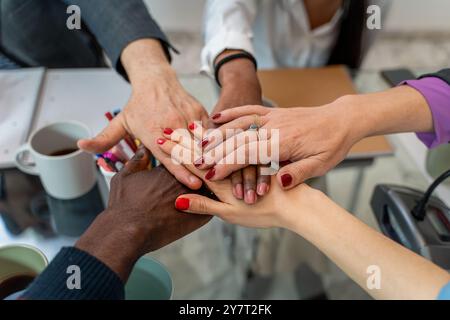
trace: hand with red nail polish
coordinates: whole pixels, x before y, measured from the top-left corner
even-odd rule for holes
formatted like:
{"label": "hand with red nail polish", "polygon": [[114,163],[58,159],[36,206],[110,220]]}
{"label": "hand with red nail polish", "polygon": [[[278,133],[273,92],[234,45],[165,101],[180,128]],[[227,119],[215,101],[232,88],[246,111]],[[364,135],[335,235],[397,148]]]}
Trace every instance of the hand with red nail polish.
{"label": "hand with red nail polish", "polygon": [[[215,182],[207,182],[209,189],[213,191],[220,201],[194,194],[183,194],[175,201],[175,206],[182,211],[202,216],[212,213],[227,222],[253,228],[269,228],[274,227],[287,229],[303,238],[325,254],[363,288],[367,285],[366,268],[375,262],[383,271],[383,279],[396,285],[383,287],[379,290],[367,290],[374,298],[387,299],[434,299],[450,281],[450,276],[447,271],[395,242],[366,225],[337,205],[323,193],[304,184],[285,190],[277,183],[273,183],[270,191],[255,204],[250,206],[236,199],[230,192],[230,179]],[[421,279],[428,279],[416,285],[419,273]],[[201,171],[191,168],[192,172],[201,176]],[[284,182],[290,182],[291,178],[283,175]],[[291,247],[294,251],[299,249]]]}
{"label": "hand with red nail polish", "polygon": [[[328,105],[314,108],[268,108],[257,105],[249,105],[221,111],[219,117],[213,120],[215,124],[220,125],[214,135],[224,139],[219,143],[208,145],[207,152],[227,148],[227,158],[246,158],[240,164],[225,163],[224,159],[216,159],[216,167],[215,179],[223,179],[249,166],[251,159],[256,159],[257,164],[265,164],[259,158],[266,160],[268,157],[260,157],[259,150],[267,150],[270,155],[272,147],[276,145],[278,153],[271,161],[280,163],[290,161],[285,165],[281,167],[277,174],[277,181],[282,188],[289,189],[311,178],[321,176],[344,159],[350,149],[361,137],[356,130],[352,132],[355,121],[346,109],[353,98],[343,97]],[[259,139],[241,144],[233,143],[236,137],[226,137],[227,130],[232,129],[247,130],[255,121],[255,116],[259,118],[260,133],[263,129],[267,135],[267,139]],[[257,194],[265,193],[267,183],[258,181]],[[230,150],[229,145],[235,148]]]}
{"label": "hand with red nail polish", "polygon": [[[289,190],[284,190],[276,183],[270,188],[263,184],[260,185],[267,188],[264,191],[264,197],[257,199],[257,193],[263,190],[254,191],[255,187],[246,185],[245,182],[237,183],[233,186],[232,178],[228,178],[218,181],[212,181],[215,173],[214,167],[207,171],[196,168],[194,164],[186,167],[194,174],[203,179],[207,186],[215,195],[220,201],[215,200],[196,194],[181,194],[173,204],[178,210],[198,214],[213,214],[231,223],[238,224],[248,227],[256,227],[260,228],[271,227],[281,227],[288,228],[293,220],[297,218],[293,213],[303,208],[308,212],[314,212],[314,208],[319,202],[315,201],[315,194],[322,194],[321,193],[305,185],[301,185]],[[276,179],[276,176],[271,176],[272,181]]]}
{"label": "hand with red nail polish", "polygon": [[[283,210],[291,206],[297,208],[298,202],[292,202],[298,198],[304,200],[304,197],[298,195],[296,187],[292,190],[284,191],[276,182],[274,186],[269,188],[268,184],[262,183],[257,187],[255,185],[250,185],[252,179],[245,179],[238,181],[233,181],[233,177],[229,177],[224,179],[219,180],[215,179],[216,171],[215,167],[205,170],[203,170],[197,166],[202,163],[202,158],[189,164],[185,164],[185,167],[194,175],[200,178],[219,200],[223,202],[218,208],[220,202],[214,201],[198,195],[190,194],[181,194],[173,204],[174,207],[181,211],[200,213],[218,214],[227,210],[233,213],[231,217],[218,215],[229,222],[256,227],[284,226],[289,217],[286,217]],[[190,154],[192,143],[180,144],[169,140],[160,148],[167,154]],[[275,176],[268,176],[272,181],[272,185],[276,178]],[[313,190],[304,186],[298,189]],[[263,193],[264,196],[258,198],[259,193]],[[174,159],[180,162],[181,158]],[[208,206],[214,203],[213,207]],[[175,153],[173,148],[177,148]]]}

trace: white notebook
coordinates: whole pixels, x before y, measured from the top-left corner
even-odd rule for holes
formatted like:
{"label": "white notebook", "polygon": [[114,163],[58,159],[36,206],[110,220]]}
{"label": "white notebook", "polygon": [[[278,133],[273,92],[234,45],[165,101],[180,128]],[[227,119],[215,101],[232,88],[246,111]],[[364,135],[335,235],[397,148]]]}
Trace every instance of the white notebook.
{"label": "white notebook", "polygon": [[8,168],[14,166],[14,156],[16,149],[24,143],[28,137],[36,107],[38,103],[42,83],[45,72],[45,68],[32,68],[30,69],[8,70],[0,70],[0,168]]}

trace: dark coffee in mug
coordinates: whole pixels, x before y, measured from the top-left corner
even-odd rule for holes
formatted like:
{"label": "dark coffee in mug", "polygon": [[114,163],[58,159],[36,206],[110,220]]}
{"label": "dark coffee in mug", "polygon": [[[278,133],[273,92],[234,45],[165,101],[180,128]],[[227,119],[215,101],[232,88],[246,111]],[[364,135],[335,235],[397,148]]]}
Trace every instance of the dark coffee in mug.
{"label": "dark coffee in mug", "polygon": [[14,275],[0,282],[0,301],[15,293],[26,289],[36,276],[36,274],[32,273],[26,273]]}
{"label": "dark coffee in mug", "polygon": [[76,148],[65,148],[67,149],[58,150],[54,152],[51,153],[50,156],[62,156],[70,154],[75,152],[79,150]]}

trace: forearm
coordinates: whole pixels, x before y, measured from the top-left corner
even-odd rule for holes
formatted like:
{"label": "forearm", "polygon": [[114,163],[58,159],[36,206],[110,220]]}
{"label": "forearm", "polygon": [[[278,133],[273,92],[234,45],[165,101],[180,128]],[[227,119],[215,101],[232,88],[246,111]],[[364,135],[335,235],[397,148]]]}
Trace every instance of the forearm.
{"label": "forearm", "polygon": [[[325,195],[321,195],[320,208],[316,212],[312,212],[307,218],[298,216],[298,212],[292,212],[298,218],[293,224],[293,231],[301,235],[316,246],[374,298],[381,299],[435,299],[443,286],[450,281],[450,277],[448,273],[427,260],[419,256],[380,234],[360,221],[330,200]],[[368,289],[367,284],[367,278],[371,275],[367,273],[368,267],[373,265],[379,267],[381,280],[380,289]]]}
{"label": "forearm", "polygon": [[426,100],[420,92],[406,85],[376,93],[351,96],[343,99],[349,99],[347,106],[344,103],[343,107],[350,115],[348,124],[354,127],[360,139],[368,136],[406,132],[433,132],[433,121],[431,112]]}

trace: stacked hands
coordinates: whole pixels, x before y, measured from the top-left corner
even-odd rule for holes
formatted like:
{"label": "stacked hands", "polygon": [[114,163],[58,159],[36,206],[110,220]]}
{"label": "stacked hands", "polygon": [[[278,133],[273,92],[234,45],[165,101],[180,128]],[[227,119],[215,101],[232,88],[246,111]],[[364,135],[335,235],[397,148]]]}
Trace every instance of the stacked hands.
{"label": "stacked hands", "polygon": [[[212,115],[210,121],[216,129],[206,129],[199,120],[185,129],[166,128],[163,132],[163,137],[158,138],[156,142],[165,156],[171,158],[175,165],[182,165],[192,173],[209,183],[222,181],[227,178],[233,196],[239,200],[243,199],[246,204],[256,204],[260,198],[269,193],[272,180],[276,180],[278,190],[290,190],[308,179],[322,175],[342,161],[352,145],[362,137],[356,129],[349,133],[347,122],[340,122],[338,117],[344,105],[348,105],[350,97],[343,97],[329,105],[313,108],[272,109],[257,105],[244,106],[228,109]],[[184,203],[179,202],[179,210],[188,205],[188,199],[184,198]],[[248,175],[248,169],[253,170],[253,175]],[[333,128],[328,124],[333,122]]]}
{"label": "stacked hands", "polygon": [[[433,132],[433,119],[425,98],[416,90],[408,86],[401,86],[384,92],[362,95],[344,96],[327,105],[310,108],[266,108],[262,106],[261,91],[252,62],[244,60],[231,61],[224,66],[219,76],[222,87],[219,101],[210,117],[201,105],[183,89],[170,67],[162,62],[163,56],[151,67],[142,64],[133,53],[134,46],[123,52],[122,61],[132,84],[133,94],[128,104],[100,135],[92,139],[78,142],[81,149],[97,153],[106,151],[128,134],[141,140],[143,144],[135,155],[112,180],[109,206],[77,242],[76,247],[98,258],[126,282],[135,261],[144,253],[158,249],[205,225],[215,215],[230,223],[259,228],[280,227],[300,235],[324,253],[362,287],[366,289],[367,267],[375,262],[383,271],[383,289],[367,292],[376,298],[435,298],[449,279],[447,272],[378,233],[341,208],[324,194],[306,185],[304,181],[324,174],[341,162],[354,144],[363,138],[374,135],[401,132]],[[164,165],[151,170],[146,170],[152,153]],[[418,292],[414,279],[420,278],[422,285]],[[147,56],[156,57],[150,47]],[[210,190],[197,191],[204,185]]]}
{"label": "stacked hands", "polygon": [[[191,134],[183,130],[176,130],[169,134],[165,134],[165,138],[158,139],[158,143],[162,152],[171,157],[175,163],[181,164],[193,174],[200,178],[217,197],[219,201],[197,194],[182,194],[175,200],[175,207],[179,210],[191,213],[204,214],[208,215],[213,214],[230,223],[259,228],[278,227],[291,228],[295,220],[286,213],[290,212],[301,203],[305,208],[304,212],[313,212],[314,201],[311,202],[311,198],[321,198],[322,193],[303,184],[295,188],[285,191],[275,182],[275,176],[266,175],[268,186],[271,182],[273,187],[267,190],[261,198],[253,204],[252,210],[248,210],[248,204],[236,195],[236,186],[233,182],[233,178],[229,175],[219,179],[214,172],[216,166],[208,169],[207,161],[195,161],[202,158],[202,144],[203,139],[196,138],[196,130],[191,130]],[[232,170],[239,170],[246,165],[237,166]],[[211,152],[203,152],[205,155]]]}

